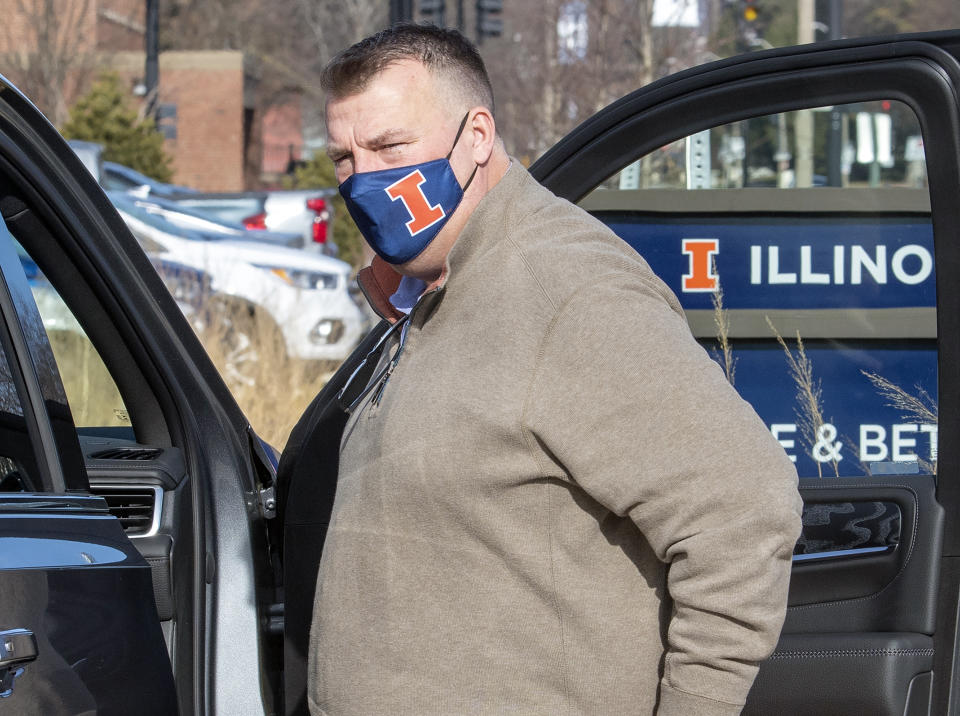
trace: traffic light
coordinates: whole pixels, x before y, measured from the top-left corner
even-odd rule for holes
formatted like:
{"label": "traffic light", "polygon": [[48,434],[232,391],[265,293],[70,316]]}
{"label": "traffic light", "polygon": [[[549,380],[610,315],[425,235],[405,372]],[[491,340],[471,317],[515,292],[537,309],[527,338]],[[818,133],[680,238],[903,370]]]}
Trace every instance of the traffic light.
{"label": "traffic light", "polygon": [[446,0],[419,0],[419,7],[421,19],[425,22],[433,24],[439,27],[445,27],[445,18]]}
{"label": "traffic light", "polygon": [[476,5],[476,17],[477,37],[478,43],[481,43],[485,37],[498,37],[502,34],[503,28],[503,21],[500,16],[502,12],[503,6],[502,0],[477,0]]}
{"label": "traffic light", "polygon": [[756,0],[745,0],[743,11],[743,17],[746,22],[753,23],[757,20],[759,13],[757,6]]}

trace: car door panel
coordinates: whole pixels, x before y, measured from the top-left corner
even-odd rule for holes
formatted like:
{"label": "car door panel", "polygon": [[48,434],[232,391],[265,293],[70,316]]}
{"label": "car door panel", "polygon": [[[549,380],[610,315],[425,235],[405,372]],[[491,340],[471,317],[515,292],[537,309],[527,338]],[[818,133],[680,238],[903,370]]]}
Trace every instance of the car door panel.
{"label": "car door panel", "polygon": [[787,713],[793,716],[847,716],[851,714],[870,714],[874,716],[901,716],[914,713],[928,714],[931,696],[933,657],[933,638],[927,635],[892,633],[863,634],[784,635],[774,654],[764,663],[743,712],[744,716],[757,716],[774,712]]}
{"label": "car door panel", "polygon": [[[930,678],[915,679],[932,671],[938,573],[942,547],[944,510],[935,500],[935,485],[932,477],[875,476],[868,479],[801,479],[801,493],[804,498],[804,525],[792,571],[788,611],[782,635],[774,654],[762,664],[744,714],[764,714],[775,708],[791,714],[903,714],[909,702],[924,703],[930,699]],[[805,544],[821,542],[830,531],[848,552],[828,551],[822,559],[802,559]],[[850,547],[850,539],[889,543],[858,554],[859,545]],[[853,510],[854,503],[865,506],[867,510]],[[825,532],[825,522],[834,528]]]}
{"label": "car door panel", "polygon": [[[117,519],[111,516],[103,499],[20,493],[0,495],[0,601],[3,605],[2,629],[25,629],[36,635],[38,658],[23,665],[23,673],[13,681],[12,692],[2,704],[25,716],[74,713],[126,714],[131,713],[171,714],[176,712],[175,693],[168,659],[153,606],[150,566],[125,536]],[[126,684],[123,689],[116,688],[118,680]]]}
{"label": "car door panel", "polygon": [[[845,43],[761,53],[668,78],[626,97],[583,124],[535,164],[531,172],[554,191],[589,208],[598,204],[588,194],[616,171],[677,139],[720,125],[796,109],[884,99],[902,101],[915,112],[923,132],[937,288],[935,332],[932,328],[933,311],[912,308],[898,345],[936,360],[933,387],[939,398],[940,450],[935,477],[913,474],[800,479],[806,517],[792,572],[788,611],[778,649],[762,666],[744,714],[881,714],[954,713],[950,684],[955,671],[957,521],[945,518],[957,508],[955,435],[957,374],[958,296],[953,278],[958,263],[960,136],[957,99],[960,77],[955,36],[941,47],[918,41]],[[851,356],[870,357],[877,343],[868,310],[845,318],[810,310],[804,326],[827,331],[821,343]],[[691,223],[718,224],[731,215],[749,223],[743,202],[766,191],[770,202],[753,210],[762,222],[790,210],[774,190],[738,190],[719,197],[730,205]],[[639,237],[646,221],[655,230],[670,211],[679,223],[687,216],[680,192],[654,192],[644,203],[649,213],[635,217]],[[606,192],[598,218],[616,220],[616,192]],[[827,201],[816,205],[829,217],[845,213],[826,192]],[[789,306],[777,318],[799,321],[806,306]],[[713,309],[691,317],[691,326],[713,324]],[[845,345],[843,339],[851,326],[864,333]],[[902,215],[923,219],[924,206]],[[745,317],[760,325],[765,310]],[[807,189],[811,198],[825,195],[821,189]],[[709,229],[682,235],[713,236]],[[747,372],[756,372],[758,365],[747,360]],[[748,328],[743,340],[760,333]],[[749,353],[759,346],[740,343]]]}
{"label": "car door panel", "polygon": [[[789,597],[789,609],[784,631],[802,633],[814,631],[899,631],[932,634],[934,630],[935,596],[938,583],[938,565],[942,550],[944,510],[936,501],[934,479],[928,476],[873,476],[869,478],[801,478],[800,490],[804,500],[804,527],[798,548],[808,540],[818,540],[824,517],[821,506],[845,507],[854,503],[875,506],[891,505],[897,508],[895,513],[887,507],[884,511],[897,518],[897,537],[894,546],[879,553],[840,555],[819,560],[805,560],[795,553]],[[864,526],[868,516],[854,513],[848,520],[842,512],[837,521],[851,533],[861,533],[866,540],[871,527]],[[882,521],[872,526],[877,531],[886,530],[887,524]],[[919,585],[929,585],[925,591]]]}
{"label": "car door panel", "polygon": [[[960,572],[956,560],[960,543],[957,521],[945,518],[960,506],[955,443],[960,363],[955,337],[960,334],[960,292],[953,287],[960,264],[960,201],[960,144],[958,39],[956,35],[852,41],[752,54],[679,73],[654,83],[614,103],[569,134],[533,166],[530,172],[557,195],[579,202],[614,173],[672,141],[718,125],[779,112],[880,99],[900,101],[914,110],[930,153],[925,157],[930,201],[907,212],[930,220],[937,281],[935,320],[930,306],[913,307],[903,322],[903,340],[922,339],[929,358],[936,354],[935,386],[939,397],[941,446],[936,476],[825,477],[801,480],[807,518],[791,580],[790,605],[776,654],[763,664],[744,713],[890,714],[951,713],[951,682],[955,669],[957,588]],[[336,479],[336,449],[342,424],[334,403],[336,377],[294,430],[279,469],[281,514],[285,516],[285,581],[298,587],[286,600],[287,714],[303,714],[310,599]],[[866,340],[875,333],[855,317],[833,322],[836,335],[824,334],[824,343],[835,342],[854,325]],[[807,324],[817,326],[836,316],[810,313]],[[847,352],[867,354],[862,344],[850,344]],[[809,549],[817,541],[831,545],[818,553]],[[823,520],[844,522],[837,531]],[[776,200],[759,212],[776,211]],[[653,200],[653,214],[664,209]],[[355,355],[346,372],[360,361]],[[713,316],[696,316],[704,324]]]}
{"label": "car door panel", "polygon": [[[0,343],[5,358],[3,412],[9,427],[2,449],[6,474],[22,474],[25,464],[34,492],[17,491],[0,493],[0,604],[0,632],[31,635],[37,651],[29,661],[0,664],[0,695],[18,714],[137,713],[170,714],[177,710],[176,690],[154,602],[151,567],[122,531],[121,523],[102,498],[65,492],[86,493],[88,482],[77,434],[49,342],[10,233],[0,219]],[[22,446],[30,446],[31,460],[22,452]],[[9,659],[10,643],[3,642]]]}

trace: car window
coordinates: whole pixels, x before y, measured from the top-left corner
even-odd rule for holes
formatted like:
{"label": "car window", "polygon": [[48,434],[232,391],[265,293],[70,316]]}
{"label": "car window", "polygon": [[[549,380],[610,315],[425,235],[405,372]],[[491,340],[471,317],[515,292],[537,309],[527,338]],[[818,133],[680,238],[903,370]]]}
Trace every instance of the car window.
{"label": "car window", "polygon": [[19,390],[14,380],[7,356],[6,341],[0,341],[0,492],[35,491],[41,490],[31,441],[28,436],[22,401]]}
{"label": "car window", "polygon": [[80,490],[88,487],[75,427],[57,366],[43,322],[37,307],[28,273],[30,264],[4,221],[0,219],[0,347],[3,351],[0,385],[3,393],[0,405],[0,466],[5,490],[50,491]]}
{"label": "car window", "polygon": [[130,427],[130,419],[119,390],[98,352],[89,339],[73,313],[24,248],[16,242],[16,249],[42,320],[62,382],[66,397],[76,425],[87,427]]}
{"label": "car window", "polygon": [[714,355],[737,390],[754,406],[796,465],[802,477],[935,472],[937,456],[936,286],[924,147],[920,126],[912,110],[900,102],[881,100],[762,116],[712,128],[661,147],[606,180],[580,203],[637,249],[680,298],[695,336]]}

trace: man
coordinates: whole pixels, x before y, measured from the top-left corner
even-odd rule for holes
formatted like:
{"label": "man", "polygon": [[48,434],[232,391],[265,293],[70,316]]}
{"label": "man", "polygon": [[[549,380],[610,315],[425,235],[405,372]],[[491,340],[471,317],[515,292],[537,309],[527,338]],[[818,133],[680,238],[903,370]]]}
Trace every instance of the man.
{"label": "man", "polygon": [[380,33],[345,51],[324,71],[329,148],[347,205],[377,256],[360,280],[372,305],[393,324],[373,377],[364,385],[346,385],[341,402],[351,414],[342,438],[337,493],[319,573],[311,636],[309,700],[313,713],[340,716],[387,714],[738,714],[761,661],[771,652],[783,621],[792,548],[800,528],[795,469],[762,424],[691,336],[677,300],[635,252],[597,221],[543,189],[506,153],[496,133],[489,80],[474,47],[455,31],[405,24]]}

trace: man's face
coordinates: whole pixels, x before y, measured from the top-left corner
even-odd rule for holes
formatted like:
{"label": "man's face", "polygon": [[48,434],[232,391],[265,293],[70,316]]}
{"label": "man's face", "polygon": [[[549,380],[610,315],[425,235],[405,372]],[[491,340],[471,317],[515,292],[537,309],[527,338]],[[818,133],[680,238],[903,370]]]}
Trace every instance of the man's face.
{"label": "man's face", "polygon": [[[328,152],[335,165],[337,181],[342,184],[351,174],[410,165],[442,158],[450,151],[460,119],[443,102],[437,81],[423,65],[411,59],[390,65],[375,78],[360,93],[329,101],[326,110],[328,137]],[[458,162],[452,157],[455,170]]]}
{"label": "man's face", "polygon": [[[329,101],[326,110],[328,141],[327,151],[335,165],[337,181],[341,183],[354,174],[412,165],[444,158],[451,150],[465,109],[443,93],[443,85],[419,61],[407,60],[390,65],[374,78],[362,92]],[[420,278],[430,283],[440,278],[446,255],[461,229],[456,212],[421,255],[395,268],[402,274]],[[476,166],[473,157],[473,132],[468,126],[454,148],[449,161],[461,186],[465,184]]]}

